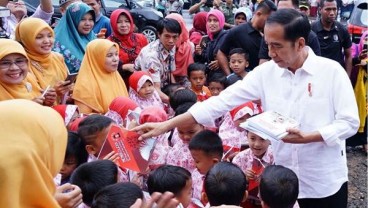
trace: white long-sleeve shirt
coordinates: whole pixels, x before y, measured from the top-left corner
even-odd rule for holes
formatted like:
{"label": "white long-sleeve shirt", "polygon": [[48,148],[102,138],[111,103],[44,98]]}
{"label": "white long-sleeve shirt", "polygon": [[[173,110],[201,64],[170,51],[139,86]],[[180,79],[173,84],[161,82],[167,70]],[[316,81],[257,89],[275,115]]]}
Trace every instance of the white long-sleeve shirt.
{"label": "white long-sleeve shirt", "polygon": [[316,56],[310,48],[306,48],[308,55],[301,68],[296,70],[295,74],[286,69],[280,67],[272,60],[257,67],[242,80],[229,87],[218,96],[212,97],[206,101],[195,105],[189,111],[197,122],[206,125],[213,125],[215,119],[236,106],[248,101],[260,99],[265,111],[272,110],[297,120],[301,123],[300,130],[306,133],[316,131],[320,133],[324,141],[304,144],[292,144],[281,141],[271,141],[276,164],[290,168],[298,175],[300,189],[298,198],[322,198],[332,195],[338,191],[343,183],[348,181],[345,147],[345,139],[355,134],[359,125],[357,106],[351,83],[345,71],[337,62],[321,57]]}

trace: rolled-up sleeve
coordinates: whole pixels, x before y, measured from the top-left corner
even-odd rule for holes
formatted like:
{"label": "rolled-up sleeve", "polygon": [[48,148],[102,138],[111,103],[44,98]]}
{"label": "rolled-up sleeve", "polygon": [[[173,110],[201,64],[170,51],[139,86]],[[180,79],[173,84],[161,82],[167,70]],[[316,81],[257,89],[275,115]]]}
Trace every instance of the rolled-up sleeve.
{"label": "rolled-up sleeve", "polygon": [[54,13],[54,7],[52,11],[53,12],[48,13],[42,10],[40,5],[39,5],[34,13],[31,17],[38,18],[42,19],[43,20],[48,23],[50,23],[52,16]]}

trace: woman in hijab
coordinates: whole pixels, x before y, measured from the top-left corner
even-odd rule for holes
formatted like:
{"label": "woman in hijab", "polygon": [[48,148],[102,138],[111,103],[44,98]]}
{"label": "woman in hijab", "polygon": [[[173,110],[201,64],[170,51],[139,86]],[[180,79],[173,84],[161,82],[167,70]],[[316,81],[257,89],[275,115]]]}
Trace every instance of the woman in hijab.
{"label": "woman in hijab", "polygon": [[195,62],[203,63],[207,65],[207,79],[211,79],[212,76],[217,73],[225,75],[219,67],[218,61],[215,59],[217,53],[225,38],[227,33],[224,29],[225,18],[223,13],[216,9],[214,9],[207,13],[206,20],[206,24],[207,32],[209,39],[204,48],[199,45],[196,46],[195,57],[194,56]]}
{"label": "woman in hijab", "polygon": [[110,104],[116,97],[123,96],[128,97],[128,93],[123,80],[117,71],[119,59],[119,47],[117,44],[105,39],[97,39],[92,41],[87,45],[85,57],[83,59],[78,77],[73,92],[73,99],[75,100],[75,104],[78,105],[80,112],[85,114],[96,113],[104,114],[109,110],[108,108]]}
{"label": "woman in hijab", "polygon": [[92,30],[95,22],[95,15],[94,10],[90,8],[87,4],[80,2],[74,2],[68,7],[66,12],[60,20],[55,28],[55,40],[54,51],[61,53],[64,57],[65,62],[68,68],[70,73],[78,73],[85,51],[85,49],[88,43],[96,38]]}
{"label": "woman in hijab", "polygon": [[142,48],[148,44],[147,38],[142,34],[138,33],[134,33],[134,24],[133,19],[129,11],[122,9],[118,9],[111,13],[110,21],[113,31],[112,35],[107,38],[116,43],[119,47],[119,58],[122,65],[119,69],[119,72],[123,78],[128,88],[128,81],[129,77],[134,70],[134,62],[140,52]]}
{"label": "woman in hijab", "polygon": [[189,37],[189,33],[186,27],[186,25],[185,21],[181,15],[176,13],[171,13],[164,18],[167,18],[174,19],[178,21],[180,25],[181,29],[181,33],[176,43],[175,64],[176,68],[173,72],[173,73],[176,83],[178,83],[185,87],[189,87],[190,83],[187,77],[187,69],[190,64],[194,62],[193,58],[194,48],[194,44],[190,42]]}
{"label": "woman in hijab", "polygon": [[30,207],[49,208],[60,207],[54,197],[56,187],[53,179],[61,169],[63,162],[66,148],[67,136],[67,132],[63,121],[56,111],[50,108],[42,106],[27,100],[18,99],[0,102],[0,130],[1,134],[0,147],[0,176],[1,180],[0,187],[0,207],[10,207],[15,208]]}
{"label": "woman in hijab", "polygon": [[0,39],[0,101],[8,100],[13,99],[25,99],[32,100],[40,104],[50,106],[54,104],[56,100],[56,94],[55,90],[50,87],[44,95],[40,94],[46,89],[41,89],[37,82],[35,77],[29,72],[29,60],[25,51],[21,44],[13,40],[7,39]]}
{"label": "woman in hijab", "polygon": [[207,12],[200,12],[196,14],[193,19],[193,27],[189,32],[189,37],[191,42],[195,44],[193,45],[197,45],[199,44],[202,37],[203,36],[207,34],[206,25],[206,20]]}
{"label": "woman in hijab", "polygon": [[23,20],[17,25],[16,32],[16,40],[22,44],[27,53],[30,63],[30,72],[35,76],[40,87],[44,89],[49,85],[55,89],[60,98],[67,92],[69,91],[70,87],[69,82],[64,81],[67,76],[67,67],[61,54],[51,51],[54,43],[54,33],[51,27],[44,21],[38,18],[34,18],[30,17]]}

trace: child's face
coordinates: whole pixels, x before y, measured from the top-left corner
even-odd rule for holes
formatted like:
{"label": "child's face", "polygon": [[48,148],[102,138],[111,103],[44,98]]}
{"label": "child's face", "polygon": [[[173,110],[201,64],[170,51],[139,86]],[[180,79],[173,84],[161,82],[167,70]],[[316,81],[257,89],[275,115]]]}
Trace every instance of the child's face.
{"label": "child's face", "polygon": [[92,148],[87,148],[88,153],[91,154],[92,154],[97,157],[99,153],[101,150],[102,146],[104,142],[107,137],[107,136],[112,124],[110,124],[110,125],[101,131],[97,133],[96,132],[96,137],[94,143],[90,145],[91,147]]}
{"label": "child's face", "polygon": [[62,180],[63,180],[69,177],[73,172],[76,169],[77,165],[77,160],[74,156],[70,156],[66,158],[65,159],[62,168],[61,167],[60,173],[62,176]]}
{"label": "child's face", "polygon": [[195,162],[196,167],[201,174],[205,175],[213,166],[218,160],[215,158],[205,153],[204,151],[200,150],[190,150],[192,156]]}
{"label": "child's face", "polygon": [[154,88],[153,84],[149,81],[146,81],[138,92],[139,96],[146,99],[150,98],[153,94],[155,89]]}
{"label": "child's face", "polygon": [[269,145],[270,144],[268,140],[266,140],[255,134],[251,132],[248,132],[248,136],[247,134],[248,139],[249,147],[254,155],[259,158],[262,158],[266,151]]}
{"label": "child's face", "polygon": [[188,207],[191,201],[192,193],[192,181],[191,179],[186,182],[186,186],[184,188],[176,198],[183,206],[184,207]]}
{"label": "child's face", "polygon": [[198,91],[201,91],[203,87],[206,80],[205,73],[202,71],[193,71],[190,73],[189,80],[191,83],[192,88]]}
{"label": "child's face", "polygon": [[238,128],[240,128],[240,124],[244,122],[249,118],[251,117],[250,114],[247,114],[242,117],[234,121],[234,125]]}
{"label": "child's face", "polygon": [[241,76],[241,75],[245,73],[246,66],[247,68],[248,66],[248,62],[245,58],[243,54],[239,54],[235,53],[236,54],[231,55],[230,60],[230,67],[233,71],[236,74]]}
{"label": "child's face", "polygon": [[220,92],[224,90],[224,85],[219,82],[210,82],[208,87],[210,91],[212,96],[216,96],[220,94]]}
{"label": "child's face", "polygon": [[247,22],[246,17],[243,13],[241,13],[236,16],[234,22],[235,20],[235,25],[240,25],[238,24],[246,23]]}
{"label": "child's face", "polygon": [[185,125],[180,125],[177,127],[179,139],[180,138],[183,142],[184,143],[188,144],[194,135],[203,130],[203,126],[199,124],[189,124],[191,125],[183,124]]}

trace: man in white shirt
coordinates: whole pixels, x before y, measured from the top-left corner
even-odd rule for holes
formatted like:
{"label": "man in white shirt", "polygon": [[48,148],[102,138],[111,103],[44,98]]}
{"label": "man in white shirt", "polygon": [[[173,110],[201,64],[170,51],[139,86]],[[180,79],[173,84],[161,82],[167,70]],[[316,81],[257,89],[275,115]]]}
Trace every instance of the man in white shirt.
{"label": "man in white shirt", "polygon": [[140,136],[146,138],[163,133],[176,126],[198,122],[204,125],[213,125],[215,119],[236,106],[248,101],[260,99],[264,110],[273,110],[299,121],[300,125],[299,129],[288,129],[289,134],[280,141],[271,141],[276,164],[292,169],[297,175],[299,179],[299,192],[298,201],[301,208],[317,208],[321,207],[347,208],[347,183],[348,179],[345,148],[345,139],[355,134],[359,125],[358,112],[353,90],[347,74],[340,64],[332,60],[315,55],[311,49],[306,46],[310,25],[307,17],[296,10],[290,9],[281,9],[274,13],[268,18],[264,31],[265,37],[269,50],[269,56],[273,59],[257,67],[242,80],[229,87],[220,94],[194,106],[186,113],[162,123],[148,123],[132,130],[146,132]]}

